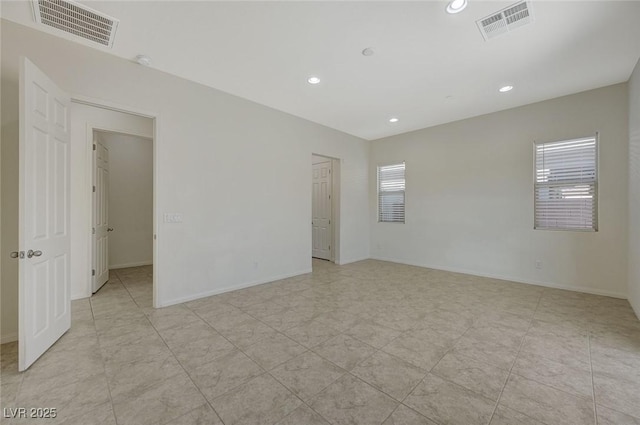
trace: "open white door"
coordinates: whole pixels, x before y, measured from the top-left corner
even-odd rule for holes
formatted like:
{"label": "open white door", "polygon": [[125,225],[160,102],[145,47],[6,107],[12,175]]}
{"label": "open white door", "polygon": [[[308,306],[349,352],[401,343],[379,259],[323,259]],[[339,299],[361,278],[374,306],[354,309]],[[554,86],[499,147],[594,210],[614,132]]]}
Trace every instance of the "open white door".
{"label": "open white door", "polygon": [[70,218],[70,97],[56,86],[46,75],[24,57],[21,63],[20,84],[19,182],[19,346],[19,371],[25,370],[65,333],[70,327],[70,239],[69,234]]}
{"label": "open white door", "polygon": [[93,154],[93,226],[92,230],[93,234],[93,268],[92,272],[93,276],[92,289],[93,293],[97,292],[109,279],[109,249],[108,235],[111,230],[108,226],[109,174],[109,154],[108,150],[94,135]]}
{"label": "open white door", "polygon": [[329,161],[313,164],[312,185],[312,241],[313,245],[312,250],[312,256],[321,259],[331,260],[331,219],[332,207],[331,200],[332,180],[331,173],[332,163],[329,159]]}

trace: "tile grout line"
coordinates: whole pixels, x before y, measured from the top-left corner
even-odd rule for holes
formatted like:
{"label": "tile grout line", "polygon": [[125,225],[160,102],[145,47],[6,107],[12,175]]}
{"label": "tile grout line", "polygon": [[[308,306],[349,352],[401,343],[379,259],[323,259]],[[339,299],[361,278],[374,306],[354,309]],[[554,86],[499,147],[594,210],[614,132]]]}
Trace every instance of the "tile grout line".
{"label": "tile grout line", "polygon": [[520,344],[514,360],[510,368],[502,388],[497,399],[492,413],[489,419],[488,423],[490,424],[494,417],[500,402],[502,396],[512,374],[513,369],[519,357],[523,346],[527,336],[532,326],[534,319],[536,313],[539,307],[542,298],[544,293],[544,288],[540,293],[537,303],[532,315],[529,321],[529,325],[524,335]]}
{"label": "tile grout line", "polygon": [[[448,354],[452,352],[456,345],[473,327],[473,325],[468,327],[466,331],[456,339],[456,341],[432,367],[427,372],[424,378],[421,379],[402,400],[400,403],[407,408],[412,410],[415,412],[417,411],[403,403],[415,390],[432,372],[445,357]],[[449,379],[441,377],[440,375],[434,375],[436,376],[444,381],[468,391],[478,394],[476,391],[471,390],[463,385],[457,383],[449,380]],[[416,412],[428,419],[432,422],[439,425],[441,423],[432,418],[424,415],[420,412]]]}
{"label": "tile grout line", "polygon": [[[575,393],[571,392],[566,389],[560,388],[553,384],[542,382],[537,379],[521,374],[517,372],[511,371],[509,375],[514,375],[539,384],[553,389],[557,391],[568,395],[572,397],[584,399],[589,399],[589,396],[583,394]],[[592,400],[595,401],[595,396],[594,398],[592,392]],[[539,356],[545,359],[548,359],[543,356]],[[588,330],[587,335],[588,337]]]}
{"label": "tile grout line", "polygon": [[573,393],[565,389],[562,389],[550,384],[542,382],[537,379],[532,378],[518,373],[519,372],[511,372],[510,375],[514,375],[536,383],[550,388],[556,391],[563,393],[572,397],[587,400],[591,399],[586,395],[575,393]]}
{"label": "tile grout line", "polygon": [[[115,411],[112,393],[111,392],[111,386],[107,377],[105,360],[104,360],[102,347],[100,343],[100,339],[98,335],[97,327],[95,325],[95,318],[93,310],[93,304],[91,300],[93,297],[93,293],[89,298],[89,302],[93,320],[93,325],[96,332],[96,338],[100,352],[100,356],[102,360],[102,365],[104,376],[106,382],[107,390],[109,394],[109,398],[111,406],[111,411],[114,419],[117,425],[119,421]],[[115,272],[117,279],[124,288],[124,285],[118,273]]]}
{"label": "tile grout line", "polygon": [[[323,419],[327,419],[311,408],[305,401],[292,391],[272,374],[271,371],[276,368],[285,363],[291,359],[285,361],[277,365],[273,368],[268,370],[264,368],[254,360],[242,349],[231,341],[225,336],[217,330],[206,320],[202,317],[194,310],[188,307],[185,307],[191,311],[199,318],[204,322],[212,329],[231,344],[239,351],[246,356],[252,361],[258,365],[264,372],[260,375],[268,374],[270,376],[297,398],[304,404],[312,410],[320,415]],[[226,304],[236,308],[242,312],[242,313],[247,315],[268,327],[276,332],[293,341],[305,349],[305,351],[292,358],[296,358],[305,354],[311,352],[318,355],[306,346],[301,344],[287,335],[283,331],[279,331],[279,330],[264,322],[260,319],[254,316],[241,308],[234,305],[228,302],[222,301]],[[246,384],[246,382],[236,386],[230,389],[223,394],[220,394],[218,397],[223,395],[242,385]],[[248,348],[263,341],[261,340],[246,347]],[[333,383],[334,381],[326,386],[327,387]],[[257,377],[253,377],[248,382]],[[292,326],[289,330],[296,326]],[[209,401],[205,396],[205,398],[209,403]],[[272,298],[266,300],[264,301],[268,301]],[[323,388],[320,392],[325,389]],[[201,389],[198,387],[199,391]],[[343,374],[341,377],[345,375]],[[254,303],[257,304],[259,303]],[[282,306],[285,307],[287,306]],[[310,319],[313,320],[315,319]],[[195,381],[194,384],[195,386]]]}
{"label": "tile grout line", "polygon": [[[358,364],[370,358],[383,349],[375,347],[355,337],[348,335],[345,330],[339,334],[310,348],[309,348],[290,338],[286,335],[287,337],[307,349],[306,351],[293,358],[296,358],[310,352],[338,368],[345,371],[342,375],[321,389],[312,396],[310,400],[314,398],[327,388],[346,375],[349,375],[377,391],[382,393],[393,400],[398,402],[398,404],[390,414],[389,416],[403,403],[381,389],[375,387],[352,373],[351,370],[348,370],[338,365],[314,351],[313,348],[317,347],[334,338],[343,335],[353,338],[362,343],[374,348],[374,352],[365,358],[359,361]],[[286,385],[270,372],[270,371],[293,359],[290,359],[282,363],[267,371],[274,379],[302,401],[309,408],[316,413],[326,421],[330,423],[331,421],[318,412],[308,403],[296,394]],[[394,340],[402,335],[405,332],[403,332],[392,340]]]}
{"label": "tile grout line", "polygon": [[[240,310],[242,313],[246,314],[255,320],[261,323],[299,345],[305,349],[305,351],[292,358],[282,362],[279,364],[268,370],[263,367],[254,360],[241,348],[235,344],[212,326],[208,321],[203,318],[194,310],[188,307],[185,307],[188,309],[204,322],[212,329],[231,344],[239,351],[260,367],[265,372],[257,376],[263,375],[266,373],[293,395],[301,401],[305,405],[320,416],[325,420],[329,421],[316,411],[299,396],[291,390],[275,376],[271,372],[272,370],[293,359],[310,352],[318,356],[346,372],[338,378],[319,391],[316,395],[323,391],[327,387],[329,386],[349,372],[330,361],[319,355],[306,346],[302,344],[285,334],[284,331],[281,331],[262,321],[262,320],[241,308],[234,305],[226,301],[222,301],[225,303]],[[216,397],[218,397],[228,393],[234,389],[258,377],[256,376],[248,381],[230,389],[224,393]],[[259,340],[245,348],[248,348],[265,340]],[[245,306],[245,308],[260,303],[260,302]],[[290,329],[301,325],[297,325],[286,329]],[[264,301],[270,301],[273,297],[271,298]],[[339,335],[343,335],[342,331]],[[205,396],[205,400],[209,401]],[[289,416],[292,412],[285,416]],[[281,307],[287,307],[286,305]],[[311,321],[316,319],[310,319]],[[194,385],[198,386],[194,382]],[[330,337],[327,341],[331,339]],[[324,340],[321,344],[325,342]],[[188,371],[187,373],[190,377]]]}
{"label": "tile grout line", "polygon": [[[117,271],[115,272],[123,286],[140,311],[142,312],[145,318],[162,341],[168,350],[171,355],[176,361],[180,366],[194,386],[202,396],[216,414],[222,423],[225,425],[217,411],[213,407],[209,401],[204,395],[201,390],[196,384],[193,380],[188,372],[177,358],[174,353],[168,345],[165,340],[149,318],[147,314],[145,314],[142,308],[136,301],[122,281]],[[178,418],[179,418],[191,412],[187,412],[179,416],[171,418],[166,422],[162,423],[167,423]],[[144,392],[150,388],[158,384],[153,384],[155,385],[150,385],[143,390]],[[113,400],[112,405],[113,412],[115,418],[115,409],[113,409]],[[205,322],[209,327],[210,325],[206,321]],[[117,423],[117,416],[116,421]]]}
{"label": "tile grout line", "polygon": [[[405,397],[401,400],[400,404],[410,409],[415,412],[415,410],[409,406],[407,406],[404,402],[427,377],[437,366],[442,360],[442,359],[452,351],[463,336],[467,334],[473,327],[473,325],[466,329],[461,336],[457,338],[455,342],[431,368],[427,372],[425,376],[414,386],[412,388]],[[437,376],[445,381],[469,391],[476,392],[469,389],[461,385],[436,375]],[[434,419],[426,416],[420,412],[417,413],[431,421],[437,424],[440,424]]]}
{"label": "tile grout line", "polygon": [[[455,342],[432,367],[428,370],[426,374],[411,390],[401,401],[402,405],[404,402],[413,392],[426,378],[432,371],[442,360],[442,359],[452,351],[463,336],[466,335],[469,330],[473,328],[471,325],[459,338],[457,338]],[[459,385],[446,379],[444,381],[450,382],[454,384]],[[445,378],[440,378],[443,379]]]}
{"label": "tile grout line", "polygon": [[[208,398],[203,394],[201,389],[195,382],[189,373],[185,368],[182,363],[178,360],[173,351],[169,348],[164,339],[160,335],[160,337],[171,353],[171,354],[180,366],[181,368],[194,386],[198,391],[216,415],[219,418],[223,425],[225,425],[224,422],[219,414],[211,404]],[[169,421],[172,421],[186,415],[191,412],[187,412],[177,417],[169,419]],[[163,424],[169,423],[168,420],[167,422],[163,422]]]}
{"label": "tile grout line", "polygon": [[[131,293],[127,285],[125,285],[116,269],[114,271],[118,277],[122,284],[125,289],[133,301],[143,313],[144,314],[143,306],[141,305]],[[152,288],[152,295],[153,293],[153,286]],[[152,308],[153,306],[153,300],[152,302]]]}
{"label": "tile grout line", "polygon": [[[161,334],[156,328],[149,318],[145,315],[150,323],[171,354],[185,373],[191,382],[224,425],[224,421],[218,412],[213,406],[209,400],[202,391],[200,387],[193,379],[189,372],[180,361]],[[186,307],[190,311],[210,328],[233,346],[237,350],[246,355],[242,350],[230,341],[223,335],[214,328],[210,324],[194,311]],[[244,384],[242,383],[217,396],[221,396]],[[263,375],[266,371],[257,363],[255,364],[264,371],[259,376]],[[248,382],[258,376],[251,378]],[[177,419],[176,417],[169,420]]]}
{"label": "tile grout line", "polygon": [[[331,422],[329,419],[324,417],[321,413],[317,411],[308,403],[295,393],[275,376],[270,372],[273,370],[283,364],[293,359],[301,356],[307,353],[311,353],[319,357],[323,360],[344,371],[344,373],[321,389],[312,396],[311,395],[310,401],[330,386],[342,378],[346,375],[350,375],[377,390],[379,390],[354,375],[348,370],[336,364],[330,360],[313,351],[314,348],[338,336],[343,335],[349,336],[343,332],[318,344],[311,348],[305,346],[292,339],[293,341],[306,348],[306,351],[293,358],[281,363],[281,364],[267,371],[267,373],[271,376],[279,383],[295,396],[299,398],[302,402],[304,404],[330,424]],[[368,359],[380,350],[375,347],[371,347],[377,350],[372,354],[361,361]],[[393,397],[383,392],[386,395],[395,400]],[[363,341],[358,340],[359,342],[364,343]]]}
{"label": "tile grout line", "polygon": [[[534,319],[533,318],[533,317],[537,311],[538,305],[542,297],[542,291],[539,297],[538,302],[534,311],[529,321],[529,326],[523,337],[523,341],[522,341],[517,354],[516,359],[519,354],[519,353],[524,341],[524,337],[529,330]],[[461,336],[457,338],[456,343],[449,349],[447,351],[443,356],[443,357],[447,355],[448,353],[452,351],[459,339],[463,337],[469,330],[473,328],[473,326],[470,326]],[[395,400],[397,400],[396,399],[385,392],[373,386],[365,381],[363,381],[363,382],[379,391],[380,391]],[[407,332],[411,331],[409,330],[401,332],[401,334],[394,338],[388,343],[385,345],[387,345]],[[375,348],[376,348],[376,351],[370,356],[366,358],[368,358],[372,356],[379,351],[383,351],[382,348],[372,347]],[[253,317],[261,322],[263,321],[259,319],[249,313],[245,311],[240,308],[243,312]],[[507,378],[512,374],[511,370],[512,370],[515,363],[515,359],[514,362],[511,367],[508,375]],[[362,381],[361,379],[351,373],[351,371],[347,371],[347,373]],[[368,345],[370,345],[356,337],[352,337],[354,338]],[[344,330],[346,331],[341,332],[341,336],[342,334],[349,335],[345,333],[349,330]],[[313,347],[308,351],[314,352],[316,354],[313,350],[314,347]],[[336,364],[327,359],[324,360],[326,360],[335,365]],[[411,390],[412,392],[417,386],[419,383]],[[436,366],[442,359],[442,357],[436,364]],[[505,385],[503,387],[503,391],[506,384],[506,379],[505,381]],[[364,359],[360,361],[363,361],[367,359]],[[424,379],[424,378],[420,381],[422,382]],[[435,366],[430,369],[432,370]],[[340,366],[336,365],[337,366],[341,368],[342,369]],[[401,401],[400,404],[403,404]],[[267,324],[267,326],[271,326],[269,325]],[[277,331],[281,333],[283,332]],[[386,353],[390,355],[392,354]],[[430,371],[426,373],[430,373]],[[405,396],[405,398],[403,400],[407,398]],[[494,411],[495,413],[495,409],[494,407]],[[391,355],[394,357],[396,356]],[[320,393],[322,391],[321,389]],[[466,387],[461,387],[464,388]],[[396,408],[397,409],[398,405]],[[423,416],[425,415],[420,415]],[[340,309],[339,307],[338,309]],[[287,336],[286,334],[285,336]],[[402,360],[401,358],[400,360]],[[284,361],[283,363],[285,363]],[[338,379],[340,379],[339,377]],[[449,380],[448,382],[450,382]],[[330,383],[329,385],[331,385]],[[497,408],[497,405],[496,406]],[[395,409],[394,410],[395,412]],[[492,416],[493,418],[493,415]]]}
{"label": "tile grout line", "polygon": [[384,424],[398,409],[401,405],[404,405],[401,403],[399,403],[389,414],[388,416],[384,418],[381,422],[381,424]]}
{"label": "tile grout line", "polygon": [[[288,391],[302,402],[302,405],[304,405],[321,417],[324,420],[328,423],[332,422],[326,418],[318,412],[308,403],[297,394],[295,393],[275,376],[271,372],[274,368],[266,372],[268,374],[277,382],[281,385]],[[313,398],[329,386],[331,385],[339,379],[341,379],[346,373],[330,383],[315,394],[311,398]],[[300,407],[298,406],[283,418],[281,420],[289,416],[296,410]],[[306,353],[311,352],[308,350],[293,358],[301,356]]]}
{"label": "tile grout line", "polygon": [[[412,330],[411,328],[404,331],[400,331],[400,334],[392,339],[382,347],[372,347],[377,349],[376,351],[365,359],[361,360],[358,364],[368,359],[377,353],[382,352],[390,356],[410,365],[426,371],[425,376],[415,385],[411,389],[402,400],[397,399],[383,390],[374,386],[366,381],[355,375],[351,371],[347,371],[348,374],[359,380],[374,389],[384,394],[393,400],[398,401],[398,405],[394,409],[382,422],[382,423],[392,416],[394,412],[398,409],[400,405],[410,409],[415,412],[416,411],[410,407],[405,405],[404,401],[426,378],[440,361],[454,348],[456,344],[472,327],[471,325],[464,333],[457,338],[455,343],[447,350],[434,366],[432,366],[429,370],[423,369],[403,359],[385,351],[382,349],[385,347]],[[437,424],[437,422],[419,412],[416,412],[418,414]],[[361,340],[356,337],[351,337],[365,344],[370,345]],[[390,329],[398,331],[397,329],[389,328]],[[386,326],[380,325],[381,326],[387,328]]]}
{"label": "tile grout line", "polygon": [[[305,323],[318,319],[316,318],[307,320],[300,324],[288,328],[281,331],[264,322],[250,313],[237,306],[244,314],[246,314],[269,327],[278,333],[281,334],[307,350],[294,357],[285,361],[266,371],[270,376],[297,398],[307,407],[329,423],[331,423],[331,421],[323,416],[320,412],[316,411],[313,407],[290,389],[274,375],[271,373],[274,369],[291,360],[301,356],[307,353],[312,353],[317,356],[338,368],[345,371],[342,375],[325,386],[312,396],[310,400],[314,398],[327,388],[343,377],[348,374],[376,390],[381,391],[354,375],[348,370],[338,365],[314,351],[313,348],[323,344],[328,341],[341,335],[345,335],[354,339],[375,349],[375,352],[360,361],[363,361],[371,357],[379,351],[382,350],[367,343],[355,337],[346,334],[346,330],[341,332],[337,335],[319,343],[311,347],[307,347],[294,339],[286,335],[284,331],[300,326]],[[386,393],[382,392],[386,395],[394,400],[396,400]],[[237,348],[249,357],[244,351],[239,348]],[[282,306],[286,308],[289,306]],[[261,342],[259,340],[256,344]],[[360,319],[356,314],[355,316]],[[292,412],[287,415],[288,417]],[[341,310],[339,307],[337,310]]]}
{"label": "tile grout line", "polygon": [[[539,295],[538,301],[532,315],[529,319],[529,324],[523,336],[514,360],[509,369],[507,376],[495,405],[491,416],[489,420],[493,420],[502,396],[510,377],[521,376],[518,372],[515,371],[515,366],[519,356],[524,354],[522,350],[526,338],[532,328],[533,322],[537,320],[535,316],[541,307],[541,299],[544,298],[545,290],[542,290]],[[227,341],[240,352],[249,357],[254,363],[258,363],[244,351],[252,347],[265,341],[265,337],[257,341],[242,349],[238,346],[230,341],[227,337],[223,335],[218,331],[208,322],[201,317],[194,311],[188,307],[184,309],[191,311],[198,319],[203,321],[217,334]],[[240,386],[244,385],[259,376],[264,376],[265,371],[274,379],[286,388],[287,386],[281,383],[271,372],[276,368],[290,360],[290,359],[284,361],[277,365],[268,369],[258,364],[263,371],[264,372],[250,379],[244,383],[239,385],[216,397],[219,397],[231,391]],[[247,311],[228,302],[224,303],[236,308],[241,312],[272,329],[289,340],[291,340],[300,345],[296,340],[290,337],[282,331],[279,331]],[[592,383],[592,390],[594,410],[594,415],[597,415],[595,402],[595,390],[593,372],[593,367],[591,355],[591,335],[589,332],[588,337],[588,344]],[[465,332],[459,337],[455,341],[452,345],[440,358],[435,364],[427,373],[428,374],[441,362],[444,357],[454,350],[459,342],[459,339],[466,335],[473,326],[469,326]],[[338,378],[338,380],[343,378],[348,373],[354,378],[379,391],[397,401],[398,400],[373,385],[355,375],[350,371],[348,370]],[[369,356],[359,361],[357,364],[360,364],[381,351],[395,358],[398,358],[392,354],[387,353],[383,351],[384,345],[382,348],[374,347],[374,352]],[[300,356],[310,352],[319,355],[314,350],[317,346],[322,345],[325,341],[323,343],[317,344],[310,349],[304,346],[303,347],[307,350],[297,355]],[[180,361],[177,361],[190,378],[192,383],[193,383],[203,396],[208,403],[209,401],[200,390],[200,389],[195,383]],[[312,411],[316,412],[309,405],[292,391],[289,391],[297,398],[301,400],[301,404],[300,407],[305,406],[309,407]],[[133,297],[129,290],[130,288],[122,284],[124,288],[139,308],[141,308],[140,304]],[[410,330],[408,330],[401,333],[386,343],[385,346],[396,340]],[[389,416],[384,420],[387,420],[399,407],[401,403],[405,406],[403,401],[408,397],[404,397],[402,402],[398,403]],[[323,298],[328,304],[321,303],[322,305],[330,309],[335,306],[329,302],[327,297]],[[270,299],[266,299],[257,303],[253,303],[244,307],[249,309],[255,305],[259,304],[259,303],[268,301]],[[350,311],[345,307],[337,307],[331,311]],[[333,338],[337,337],[339,335],[346,335],[352,327],[346,329],[335,336]],[[325,387],[310,398],[310,402],[320,393],[326,389]],[[378,298],[374,297],[367,300],[368,301],[375,304]],[[367,342],[360,340],[360,338],[349,335],[353,338],[369,346]],[[412,388],[409,394],[411,394],[420,383],[424,381],[424,377],[418,384]],[[161,334],[152,322],[151,325],[158,334]],[[350,299],[346,300],[353,302],[357,300],[349,298],[349,294],[344,294]],[[328,362],[335,365],[333,362],[321,356],[321,357]],[[93,317],[93,305],[90,302],[91,311]],[[164,343],[168,347],[167,343],[161,335],[160,336]],[[147,321],[151,321],[150,317],[145,314]],[[172,348],[168,348],[171,353],[175,358]],[[462,388],[466,388],[458,384],[452,383]],[[558,390],[569,394],[573,394],[563,390]],[[297,408],[287,414],[288,417]],[[336,380],[333,381],[333,382],[327,385],[327,387],[333,384]],[[300,294],[301,297],[306,297],[308,296]],[[325,419],[322,415],[317,412],[323,419]],[[422,418],[423,415],[418,412],[417,412]],[[397,300],[403,302],[406,300]],[[94,319],[94,327],[95,325],[95,317]],[[595,418],[597,424],[597,416]],[[313,300],[313,297],[308,298]],[[408,407],[409,409],[414,410],[412,408]],[[388,294],[392,296],[395,294]],[[361,316],[355,315],[359,318]],[[344,370],[341,366],[340,369]],[[213,409],[216,414],[218,413]],[[282,304],[276,303],[276,304],[280,305]],[[316,320],[315,318],[310,320]],[[331,340],[331,337],[327,341]],[[401,359],[403,362],[407,362]],[[212,408],[211,403],[209,404]]]}
{"label": "tile grout line", "polygon": [[[308,350],[295,357],[297,357],[304,354],[308,352],[311,352],[319,356],[330,363],[341,369],[346,370],[346,373],[316,393],[314,397],[316,396],[329,386],[333,384],[336,381],[340,379],[345,375],[348,374],[369,386],[374,389],[381,392],[393,400],[399,401],[398,405],[394,411],[402,404],[406,407],[412,410],[414,410],[407,406],[403,402],[420,383],[423,382],[426,377],[437,365],[442,359],[454,349],[457,343],[469,330],[473,328],[473,325],[467,328],[456,340],[453,344],[443,355],[438,361],[432,368],[428,370],[424,378],[414,386],[407,396],[400,400],[397,399],[392,396],[384,391],[372,385],[355,375],[349,370],[347,370],[336,364],[330,360],[325,358],[314,351],[313,349],[318,346],[324,343],[325,341],[310,348],[304,347]],[[227,304],[237,308],[246,314],[261,322],[270,327],[272,327],[255,316],[239,307],[234,306],[234,305],[227,302]],[[360,362],[364,361],[369,358],[376,354],[377,352],[381,351],[395,358],[399,357],[397,357],[392,354],[387,353],[381,348],[371,346],[377,350],[366,358],[360,361]],[[527,328],[527,332],[525,332],[525,337],[533,321],[533,317],[537,309],[539,303],[542,297],[542,292],[539,297],[538,302],[534,311],[529,321],[529,327]],[[389,344],[403,335],[412,330],[410,329],[404,331],[400,331],[401,333],[388,342],[385,346]],[[288,389],[288,387],[278,380],[275,376],[271,374],[271,370],[266,371],[277,381]],[[330,340],[340,335],[344,335],[351,336],[346,333],[348,329],[333,337],[326,341]],[[313,410],[315,412],[325,419],[322,415],[311,408],[305,401],[301,399],[303,403]],[[279,331],[275,328],[271,328],[280,333],[286,337],[292,339],[283,332]],[[355,337],[351,337],[367,345],[371,345]],[[421,416],[425,417],[433,422],[433,419],[427,417],[418,412]],[[467,388],[453,382],[451,383],[466,389]],[[524,341],[524,336],[523,335],[523,342],[521,342],[521,347]],[[244,353],[244,351],[238,347],[238,349]],[[503,388],[506,386],[506,379]],[[403,362],[407,362],[404,360],[399,358]],[[448,382],[452,382],[446,379],[444,379]],[[315,320],[316,319],[311,319],[308,321]],[[293,340],[295,342],[299,344],[297,341]],[[282,364],[287,362],[285,360]],[[510,372],[513,367],[513,363]],[[515,365],[515,359],[514,362]]]}
{"label": "tile grout line", "polygon": [[[403,402],[395,398],[381,389],[378,388],[357,376],[352,374],[351,371],[347,371],[347,373],[356,379],[370,387],[375,390],[380,392],[384,394],[390,398],[394,401],[398,402],[398,404],[393,410],[381,423],[383,423],[402,405],[414,411],[415,410],[403,404]],[[439,423],[428,417],[419,412],[415,412],[421,416],[426,418],[439,425]]]}
{"label": "tile grout line", "polygon": [[[129,288],[124,283],[120,277],[119,272],[118,274],[117,269],[115,272],[121,282],[121,283],[129,296],[136,305],[143,313],[144,315],[144,311],[142,310],[142,306],[140,306],[129,290]],[[145,316],[146,318],[146,313]]]}
{"label": "tile grout line", "polygon": [[[303,326],[305,323],[310,322],[317,319],[317,317],[304,321],[300,324],[295,325],[283,330],[279,330],[243,309],[242,307],[238,307],[229,302],[224,302],[227,304],[239,309],[239,310],[268,327],[306,349],[306,351],[293,358],[298,357],[308,352],[311,352],[332,364],[337,367],[343,370],[350,374],[350,371],[347,370],[336,364],[328,359],[313,351],[314,348],[324,343],[341,335],[345,335],[349,337],[353,338],[375,349],[375,350],[372,354],[361,361],[363,361],[369,358],[382,349],[371,345],[370,344],[360,340],[360,339],[347,334],[345,333],[348,329],[344,331],[339,331],[339,334],[311,347],[307,347],[291,337],[286,334],[286,330],[292,329],[299,326]],[[233,345],[244,354],[252,360],[253,360],[244,350],[229,341]],[[212,326],[194,310],[191,310],[206,323],[215,330],[216,329]],[[277,296],[275,296],[266,300],[246,306],[245,307],[249,307],[253,305],[256,305],[262,302],[270,301]],[[281,382],[270,373],[271,370],[275,369],[275,367],[269,370],[264,369],[268,373],[275,379],[279,382]],[[393,338],[392,341],[396,339],[401,336],[405,332],[401,332],[397,337]],[[250,345],[249,347],[259,343],[264,342],[261,340]],[[277,367],[292,359],[289,359],[276,366]],[[342,309],[338,308],[330,311],[340,310],[344,310]],[[357,315],[353,315],[359,319],[362,319]],[[306,298],[311,300],[313,299],[300,295]],[[319,391],[318,393],[325,389],[326,387]],[[286,308],[289,306],[281,306]],[[283,385],[288,389],[288,387],[281,383]],[[322,313],[318,315],[325,314],[326,313]],[[337,332],[339,330],[334,328]],[[281,304],[275,303],[279,305]],[[225,336],[221,334],[223,337]]]}

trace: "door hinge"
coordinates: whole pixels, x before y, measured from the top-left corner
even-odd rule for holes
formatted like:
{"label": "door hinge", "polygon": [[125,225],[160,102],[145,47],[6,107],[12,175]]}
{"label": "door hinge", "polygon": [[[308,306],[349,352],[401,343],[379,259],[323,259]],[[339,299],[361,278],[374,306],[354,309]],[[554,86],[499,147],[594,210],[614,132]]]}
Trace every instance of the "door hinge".
{"label": "door hinge", "polygon": [[96,144],[93,144],[93,149],[95,152],[96,148]]}
{"label": "door hinge", "polygon": [[95,269],[92,269],[92,276],[95,276],[96,272]]}
{"label": "door hinge", "polygon": [[330,221],[329,219],[328,224],[331,224],[331,220]]}
{"label": "door hinge", "polygon": [[93,229],[92,227],[92,234],[95,234],[96,232],[95,226]]}
{"label": "door hinge", "polygon": [[96,188],[95,184],[92,188],[92,190],[95,194],[96,190]]}

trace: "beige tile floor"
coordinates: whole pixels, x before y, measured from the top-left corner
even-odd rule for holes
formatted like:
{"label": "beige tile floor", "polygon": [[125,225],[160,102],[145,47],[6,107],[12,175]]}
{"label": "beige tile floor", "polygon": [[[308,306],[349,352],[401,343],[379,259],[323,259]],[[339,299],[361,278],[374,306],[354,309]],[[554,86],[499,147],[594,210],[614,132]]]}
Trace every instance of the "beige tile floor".
{"label": "beige tile floor", "polygon": [[[288,424],[293,425],[336,424],[406,424],[580,425],[584,424],[621,425],[640,424],[640,326],[627,301],[371,260],[340,266],[314,259],[313,273],[158,310],[151,309],[151,269],[144,267],[113,271],[111,280],[92,299],[73,302],[72,329],[24,374],[16,372],[17,344],[2,345],[1,407],[57,407],[56,420],[38,420],[33,423],[96,424]],[[2,423],[28,423],[24,419]]]}

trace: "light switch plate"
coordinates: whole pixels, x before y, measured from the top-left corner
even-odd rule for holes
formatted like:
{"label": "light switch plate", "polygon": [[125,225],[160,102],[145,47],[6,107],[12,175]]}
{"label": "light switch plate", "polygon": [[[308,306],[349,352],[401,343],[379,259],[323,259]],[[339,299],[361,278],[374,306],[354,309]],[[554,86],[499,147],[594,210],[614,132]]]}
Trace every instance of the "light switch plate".
{"label": "light switch plate", "polygon": [[181,213],[165,213],[164,216],[164,222],[167,223],[179,223],[183,222],[183,217]]}

